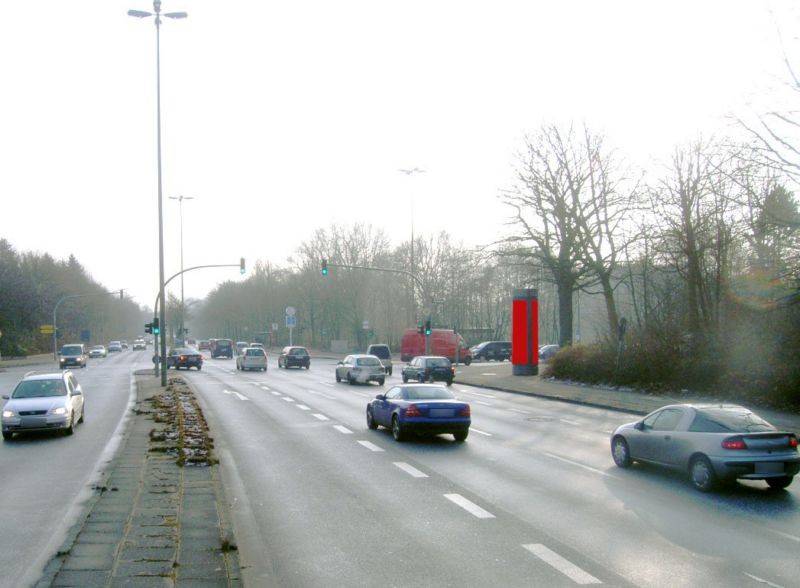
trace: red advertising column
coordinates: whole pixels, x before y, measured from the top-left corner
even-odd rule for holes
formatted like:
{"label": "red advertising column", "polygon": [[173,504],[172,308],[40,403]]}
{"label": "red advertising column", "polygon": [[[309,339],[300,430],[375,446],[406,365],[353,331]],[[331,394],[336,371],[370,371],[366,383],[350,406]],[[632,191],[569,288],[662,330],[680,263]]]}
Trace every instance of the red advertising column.
{"label": "red advertising column", "polygon": [[534,289],[515,289],[513,293],[512,310],[512,373],[516,376],[538,375],[538,291]]}

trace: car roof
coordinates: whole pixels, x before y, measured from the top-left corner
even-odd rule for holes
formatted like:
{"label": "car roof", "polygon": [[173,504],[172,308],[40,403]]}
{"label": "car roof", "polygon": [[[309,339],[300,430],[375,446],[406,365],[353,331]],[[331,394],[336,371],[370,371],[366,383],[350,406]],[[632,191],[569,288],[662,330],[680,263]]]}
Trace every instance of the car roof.
{"label": "car roof", "polygon": [[22,380],[37,380],[58,379],[62,379],[66,373],[72,373],[68,370],[61,372],[54,372],[42,373],[28,372],[23,376]]}
{"label": "car roof", "polygon": [[421,356],[417,356],[414,358],[419,359],[446,359],[450,360],[448,358],[444,356],[427,355],[423,355]]}

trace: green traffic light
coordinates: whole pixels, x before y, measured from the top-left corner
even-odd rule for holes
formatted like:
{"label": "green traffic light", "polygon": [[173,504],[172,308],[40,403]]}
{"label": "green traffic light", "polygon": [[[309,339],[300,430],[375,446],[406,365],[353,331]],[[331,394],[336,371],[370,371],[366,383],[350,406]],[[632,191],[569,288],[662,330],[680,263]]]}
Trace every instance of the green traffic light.
{"label": "green traffic light", "polygon": [[323,259],[321,265],[321,272],[322,276],[327,276],[328,274],[328,264],[327,259]]}

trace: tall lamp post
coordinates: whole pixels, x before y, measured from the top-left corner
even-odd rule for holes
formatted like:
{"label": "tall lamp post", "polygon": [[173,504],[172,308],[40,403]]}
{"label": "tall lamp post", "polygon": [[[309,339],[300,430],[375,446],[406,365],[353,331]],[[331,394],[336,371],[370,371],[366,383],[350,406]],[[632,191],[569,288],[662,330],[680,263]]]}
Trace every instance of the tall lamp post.
{"label": "tall lamp post", "polygon": [[179,333],[182,344],[185,331],[185,327],[184,323],[185,317],[184,308],[184,283],[183,272],[184,268],[183,247],[183,233],[182,210],[182,202],[185,200],[190,200],[195,197],[181,195],[177,197],[170,196],[169,199],[175,200],[179,201],[180,228],[180,258],[181,280],[181,309]]}
{"label": "tall lamp post", "polygon": [[[143,18],[153,16],[156,28],[156,82],[157,104],[157,160],[158,192],[158,218],[159,240],[159,293],[160,311],[159,320],[162,330],[165,326],[164,268],[162,189],[162,164],[161,141],[160,52],[161,0],[153,0],[154,12],[150,12],[135,10],[129,10],[127,14],[132,17]],[[166,362],[166,337],[162,336],[160,342],[161,385],[165,387],[167,383]],[[189,15],[185,12],[170,12],[162,15],[172,19],[182,19]]]}

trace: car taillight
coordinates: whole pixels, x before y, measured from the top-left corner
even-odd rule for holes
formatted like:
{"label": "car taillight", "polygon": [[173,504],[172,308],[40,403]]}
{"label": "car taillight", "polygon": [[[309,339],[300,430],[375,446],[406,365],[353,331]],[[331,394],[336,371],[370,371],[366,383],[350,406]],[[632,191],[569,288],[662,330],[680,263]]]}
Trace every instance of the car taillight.
{"label": "car taillight", "polygon": [[799,443],[797,438],[795,435],[791,435],[789,439],[789,446],[793,448],[797,448]]}
{"label": "car taillight", "polygon": [[747,445],[741,437],[731,437],[723,440],[721,444],[722,448],[727,449],[736,450],[747,449]]}
{"label": "car taillight", "polygon": [[407,408],[405,412],[405,416],[408,417],[420,417],[423,415],[422,414],[416,406],[417,405],[412,404],[407,407]]}
{"label": "car taillight", "polygon": [[186,356],[182,355],[178,357],[180,361],[185,361],[187,359]]}
{"label": "car taillight", "polygon": [[470,417],[471,415],[471,410],[469,405],[467,405],[459,411],[458,416],[465,417]]}

